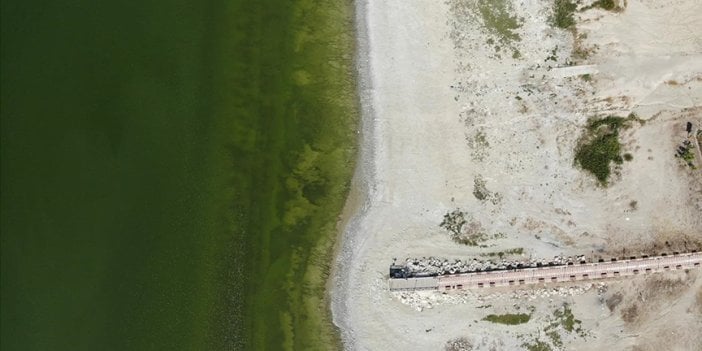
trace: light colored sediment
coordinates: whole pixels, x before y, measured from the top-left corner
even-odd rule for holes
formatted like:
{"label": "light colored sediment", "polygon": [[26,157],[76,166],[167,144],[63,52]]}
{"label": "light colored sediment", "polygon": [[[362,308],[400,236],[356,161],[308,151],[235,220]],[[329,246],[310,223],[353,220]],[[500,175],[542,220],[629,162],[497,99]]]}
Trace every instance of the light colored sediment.
{"label": "light colored sediment", "polygon": [[[702,123],[702,36],[696,24],[702,22],[702,4],[696,1],[630,1],[622,14],[593,9],[578,16],[579,33],[588,33],[581,45],[599,48],[575,67],[566,65],[573,43],[569,33],[549,27],[547,1],[514,1],[513,12],[524,19],[517,44],[522,58],[498,57],[482,29],[456,12],[468,1],[392,0],[357,3],[359,44],[360,92],[364,112],[361,157],[355,183],[364,196],[359,212],[347,222],[332,284],[332,312],[348,350],[416,350],[441,349],[449,339],[465,337],[478,349],[519,349],[523,343],[544,338],[543,327],[563,302],[570,304],[588,337],[560,331],[567,349],[628,348],[666,342],[673,349],[702,345],[698,331],[702,322],[695,303],[702,280],[694,273],[681,273],[675,300],[657,296],[658,306],[643,305],[633,289],[659,284],[648,276],[625,282],[607,282],[607,291],[576,286],[577,294],[562,293],[514,300],[510,292],[490,299],[490,307],[476,308],[485,297],[461,298],[459,303],[443,303],[444,295],[417,295],[407,301],[437,301],[420,312],[388,291],[386,279],[392,258],[431,256],[466,260],[488,252],[524,247],[524,258],[584,254],[637,252],[665,247],[665,242],[676,245],[702,240],[702,187],[699,175],[673,157],[675,146],[685,138],[684,122]],[[607,188],[598,187],[592,177],[573,166],[574,151],[588,117],[612,114],[625,116],[632,112],[648,122],[623,131],[622,140],[634,161],[625,163]],[[458,207],[468,212],[492,238],[486,241],[487,248],[456,245],[438,225],[444,213]],[[487,314],[523,311],[534,308],[532,322],[515,326],[502,326],[480,320]],[[476,177],[482,179],[493,196],[484,202],[472,194]],[[610,291],[622,291],[621,305],[610,312],[604,301]],[[587,73],[594,78],[590,83],[577,76]],[[621,312],[639,309],[638,318]],[[557,59],[544,61],[556,47]]]}

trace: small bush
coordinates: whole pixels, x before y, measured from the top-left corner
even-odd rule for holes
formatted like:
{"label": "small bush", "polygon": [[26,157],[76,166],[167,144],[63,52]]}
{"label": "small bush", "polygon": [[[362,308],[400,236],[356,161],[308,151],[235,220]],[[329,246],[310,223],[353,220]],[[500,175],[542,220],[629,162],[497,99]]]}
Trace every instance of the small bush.
{"label": "small bush", "polygon": [[682,153],[681,158],[687,162],[691,162],[693,161],[695,157],[693,151],[692,153],[691,148],[686,148],[684,152]]}
{"label": "small bush", "polygon": [[682,158],[687,165],[693,169],[696,169],[696,166],[694,165],[695,155],[693,151],[694,146],[690,141],[685,141],[682,146],[678,146],[676,157]]}
{"label": "small bush", "polygon": [[624,9],[624,7],[620,6],[618,0],[597,0],[589,6],[583,8],[580,10],[585,11],[594,8],[599,8],[607,11],[616,12],[622,12]]}
{"label": "small bush", "polygon": [[605,10],[612,11],[618,8],[617,3],[613,0],[599,0],[593,3],[593,7],[598,7]]}

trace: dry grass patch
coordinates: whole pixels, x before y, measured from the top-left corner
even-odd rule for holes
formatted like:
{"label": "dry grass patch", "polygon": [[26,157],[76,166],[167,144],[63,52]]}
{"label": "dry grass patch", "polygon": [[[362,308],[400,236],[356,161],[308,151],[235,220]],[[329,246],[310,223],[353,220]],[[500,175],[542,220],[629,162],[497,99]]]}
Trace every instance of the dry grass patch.
{"label": "dry grass patch", "polygon": [[623,299],[623,295],[620,293],[616,293],[605,300],[606,304],[611,313],[612,312],[613,312],[616,307],[621,303]]}
{"label": "dry grass patch", "polygon": [[524,18],[518,18],[514,13],[514,9],[510,0],[450,0],[449,4],[451,8],[451,12],[465,19],[480,26],[488,37],[487,44],[494,47],[497,52],[503,49],[510,50],[512,58],[517,59],[522,56],[515,44],[522,40],[518,32],[524,22]]}
{"label": "dry grass patch", "polygon": [[621,309],[621,318],[627,323],[631,324],[641,320],[643,315],[652,311],[656,311],[662,307],[662,301],[673,301],[683,294],[689,286],[692,280],[689,272],[685,277],[671,278],[660,275],[655,275],[648,278],[644,284],[635,289],[638,293],[635,300],[630,302],[629,305]]}
{"label": "dry grass patch", "polygon": [[639,308],[637,303],[634,303],[627,307],[623,309],[622,308],[621,314],[622,320],[623,320],[627,323],[633,323],[638,319],[639,315]]}

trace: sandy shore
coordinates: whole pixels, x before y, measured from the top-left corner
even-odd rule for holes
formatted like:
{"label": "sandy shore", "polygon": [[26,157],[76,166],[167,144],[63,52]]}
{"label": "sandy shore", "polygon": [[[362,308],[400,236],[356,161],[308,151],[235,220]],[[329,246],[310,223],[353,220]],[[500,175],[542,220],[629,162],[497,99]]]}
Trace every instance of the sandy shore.
{"label": "sandy shore", "polygon": [[[523,292],[499,291],[487,295],[393,294],[387,290],[387,268],[394,258],[431,256],[465,260],[519,247],[522,253],[513,258],[579,254],[602,255],[665,249],[664,242],[686,245],[702,238],[702,187],[699,174],[673,157],[676,146],[686,137],[685,122],[702,123],[702,36],[695,24],[702,20],[702,6],[695,1],[629,1],[622,13],[593,9],[576,14],[578,40],[569,32],[549,26],[550,9],[544,1],[510,2],[509,12],[520,19],[519,40],[501,45],[476,17],[470,1],[391,0],[377,2],[357,1],[359,88],[363,110],[359,167],[354,182],[358,210],[347,219],[331,283],[333,316],[348,350],[415,350],[442,349],[450,339],[465,338],[477,349],[517,349],[547,339],[543,326],[551,324],[555,312],[565,304],[582,323],[582,334],[558,329],[562,346],[571,349],[597,349],[609,344],[621,350],[671,339],[673,349],[702,345],[694,331],[702,327],[697,309],[701,281],[694,272],[677,277],[649,278],[619,282]],[[646,122],[623,131],[621,137],[624,150],[634,158],[616,169],[608,187],[599,187],[593,177],[574,166],[574,153],[589,118],[633,113]],[[456,244],[439,226],[444,214],[456,208],[464,210],[485,236],[482,247]],[[654,286],[674,287],[677,300],[651,295],[649,299],[662,301],[659,307],[641,307],[628,288]],[[503,326],[480,320],[487,315],[531,311],[532,322],[515,326]],[[620,306],[610,309],[605,301],[622,294]],[[588,56],[575,58],[574,51],[586,49]],[[674,326],[677,337],[660,334]],[[475,195],[479,182],[487,196]],[[670,311],[683,311],[675,321]]]}

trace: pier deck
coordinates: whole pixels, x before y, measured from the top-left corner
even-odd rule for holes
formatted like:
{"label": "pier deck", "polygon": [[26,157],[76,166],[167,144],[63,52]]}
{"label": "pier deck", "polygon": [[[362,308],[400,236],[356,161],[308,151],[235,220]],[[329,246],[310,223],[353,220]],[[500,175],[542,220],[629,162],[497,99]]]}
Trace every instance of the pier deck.
{"label": "pier deck", "polygon": [[702,263],[702,253],[683,253],[679,254],[642,258],[638,258],[596,263],[572,264],[560,266],[553,266],[484,272],[479,272],[428,277],[396,278],[389,279],[389,287],[391,291],[435,290],[442,291],[486,288],[491,287],[583,281],[648,274],[673,270],[689,269],[699,267]]}

